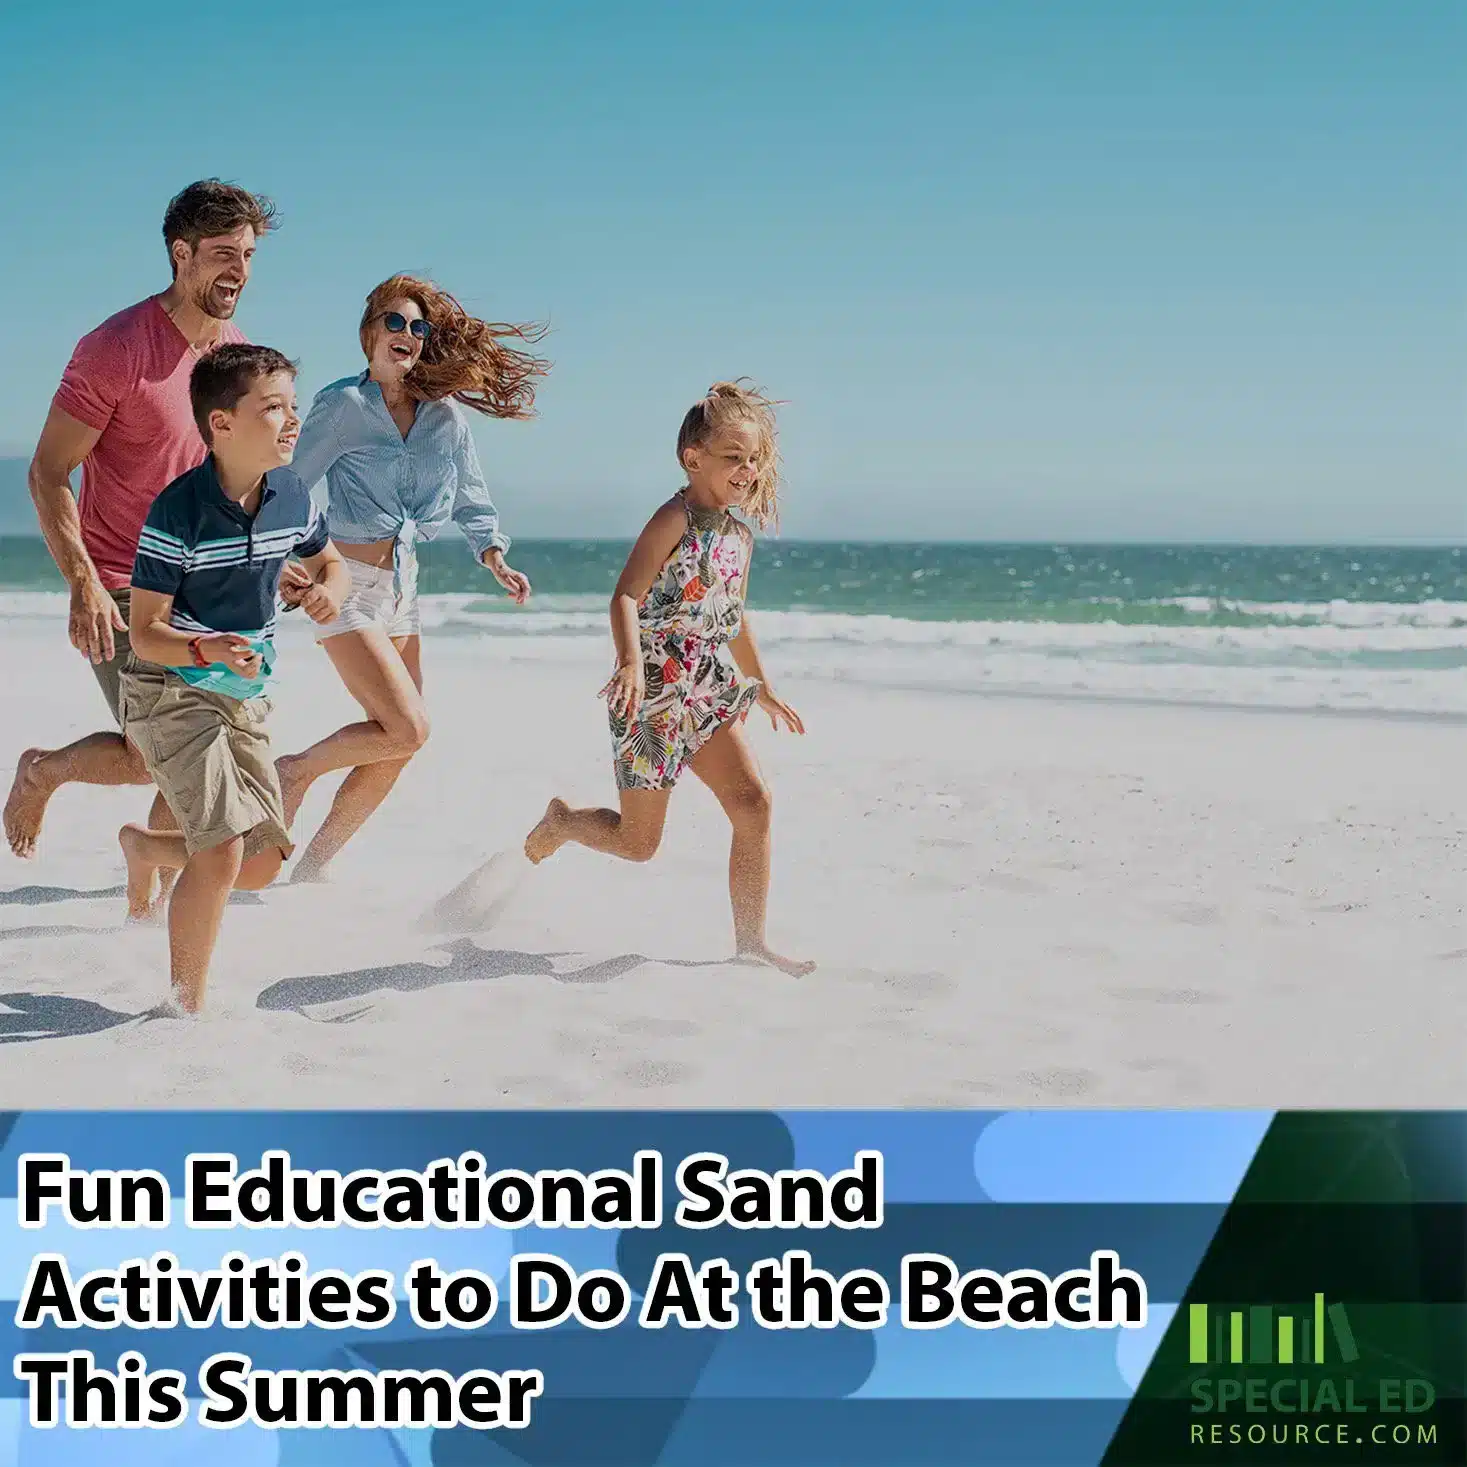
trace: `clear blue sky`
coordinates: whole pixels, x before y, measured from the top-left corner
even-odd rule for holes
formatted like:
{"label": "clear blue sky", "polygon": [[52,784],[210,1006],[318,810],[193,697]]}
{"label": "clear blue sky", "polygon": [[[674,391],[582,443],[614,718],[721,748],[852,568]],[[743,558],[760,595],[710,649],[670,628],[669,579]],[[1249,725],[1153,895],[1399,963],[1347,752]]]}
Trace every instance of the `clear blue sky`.
{"label": "clear blue sky", "polygon": [[677,478],[670,445],[683,409],[713,378],[749,373],[786,399],[787,533],[810,537],[1464,539],[1467,380],[1467,6],[1460,0],[1188,0],[1184,3],[777,3],[301,4],[277,10],[136,2],[9,8],[0,26],[0,253],[9,319],[0,367],[0,447],[27,454],[71,345],[92,324],[167,282],[160,215],[172,191],[214,173],[276,196],[285,224],[262,250],[238,319],[248,332],[301,358],[303,393],[359,367],[354,325],[367,288],[400,267],[428,272],[486,316],[552,319],[555,366],[535,425],[484,425],[481,446],[510,534],[628,534]]}

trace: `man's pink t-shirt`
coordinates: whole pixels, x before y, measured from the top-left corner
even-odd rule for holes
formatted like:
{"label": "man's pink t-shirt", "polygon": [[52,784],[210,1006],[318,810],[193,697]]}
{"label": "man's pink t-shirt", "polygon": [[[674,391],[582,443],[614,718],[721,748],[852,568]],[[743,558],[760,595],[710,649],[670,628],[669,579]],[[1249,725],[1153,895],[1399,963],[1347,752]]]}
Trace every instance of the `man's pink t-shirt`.
{"label": "man's pink t-shirt", "polygon": [[[102,434],[83,464],[79,505],[83,542],[106,588],[117,591],[130,585],[140,532],[153,499],[174,479],[203,462],[207,453],[193,418],[189,393],[190,374],[198,356],[154,296],[113,316],[78,342],[54,399],[54,406]],[[225,322],[220,342],[238,343],[248,339],[231,323]]]}

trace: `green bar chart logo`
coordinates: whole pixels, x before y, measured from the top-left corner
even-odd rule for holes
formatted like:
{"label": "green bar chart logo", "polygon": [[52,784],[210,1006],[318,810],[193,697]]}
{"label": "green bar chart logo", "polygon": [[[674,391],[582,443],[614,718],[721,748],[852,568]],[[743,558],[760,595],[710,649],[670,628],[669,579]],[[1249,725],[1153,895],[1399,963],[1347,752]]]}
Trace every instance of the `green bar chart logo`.
{"label": "green bar chart logo", "polygon": [[[1360,1353],[1343,1303],[1326,1304],[1323,1293],[1315,1293],[1312,1308],[1286,1310],[1268,1304],[1239,1308],[1200,1304],[1189,1305],[1189,1357],[1192,1364],[1318,1365],[1355,1362]],[[1333,1336],[1333,1345],[1326,1345],[1326,1336]]]}

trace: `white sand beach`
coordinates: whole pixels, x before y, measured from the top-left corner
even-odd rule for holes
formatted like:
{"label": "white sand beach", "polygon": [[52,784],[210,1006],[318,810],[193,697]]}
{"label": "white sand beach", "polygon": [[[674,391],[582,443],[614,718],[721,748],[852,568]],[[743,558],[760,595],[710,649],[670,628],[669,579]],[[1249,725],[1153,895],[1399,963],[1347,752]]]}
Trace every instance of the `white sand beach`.
{"label": "white sand beach", "polygon": [[[804,980],[729,964],[725,823],[695,781],[676,794],[665,846],[653,865],[633,868],[572,848],[534,872],[490,930],[462,935],[420,930],[420,914],[491,853],[517,847],[553,792],[585,804],[612,798],[599,640],[442,634],[427,639],[432,741],[323,886],[279,886],[230,907],[202,1020],[141,1019],[166,992],[165,932],[125,926],[116,828],[147,810],[147,791],[65,789],[54,802],[35,861],[0,858],[0,1107],[980,1106],[1069,1105],[1461,1106],[1467,1093],[1467,934],[1463,924],[1464,728],[1455,722],[871,688],[802,673],[780,684],[810,729],[803,741],[752,725],[776,798],[772,941],[820,966]],[[0,762],[8,772],[26,742],[59,743],[101,725],[102,703],[56,617],[8,621],[0,661],[7,693]],[[298,625],[283,634],[276,747],[289,752],[353,715],[352,705]],[[331,791],[323,784],[306,804],[303,829],[320,821]]]}

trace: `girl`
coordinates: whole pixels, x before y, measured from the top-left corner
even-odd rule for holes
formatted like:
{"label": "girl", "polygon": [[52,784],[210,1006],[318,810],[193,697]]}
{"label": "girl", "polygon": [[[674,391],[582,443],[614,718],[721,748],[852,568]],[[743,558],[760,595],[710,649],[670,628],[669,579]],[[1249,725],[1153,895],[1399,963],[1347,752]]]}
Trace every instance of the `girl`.
{"label": "girl", "polygon": [[770,867],[771,799],[741,724],[755,703],[768,713],[772,726],[803,734],[802,720],[770,689],[744,608],[753,535],[729,510],[737,505],[763,527],[775,522],[778,465],[772,404],[761,394],[736,383],[718,383],[686,415],[677,438],[677,455],[688,484],[654,514],[634,547],[615,589],[610,611],[618,668],[600,695],[608,699],[620,809],[574,809],[555,798],[525,842],[526,857],[537,865],[569,841],[632,861],[649,861],[660,845],[670,792],[686,768],[710,787],[733,825],[729,876],[737,955],[800,977],[815,967],[771,951],[765,933]]}
{"label": "girl", "polygon": [[[326,477],[333,537],[351,572],[351,591],[338,618],[315,633],[349,691],[367,715],[303,751],[277,761],[288,825],[313,781],[332,770],[349,768],[328,816],[296,866],[293,881],[320,881],[332,859],[386,797],[408,761],[427,739],[429,726],[423,698],[415,542],[432,538],[451,516],[462,530],[474,554],[519,605],[530,597],[530,582],[503,559],[510,541],[503,535],[480,468],[465,408],[496,418],[524,419],[532,415],[535,382],[549,369],[545,362],[506,345],[500,338],[537,339],[539,328],[487,324],[468,315],[453,298],[426,281],[398,274],[372,290],[358,330],[368,370],[320,391],[302,428],[293,468],[309,487]],[[298,575],[283,587],[289,600]]]}

